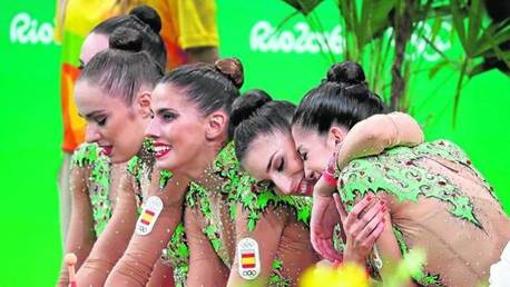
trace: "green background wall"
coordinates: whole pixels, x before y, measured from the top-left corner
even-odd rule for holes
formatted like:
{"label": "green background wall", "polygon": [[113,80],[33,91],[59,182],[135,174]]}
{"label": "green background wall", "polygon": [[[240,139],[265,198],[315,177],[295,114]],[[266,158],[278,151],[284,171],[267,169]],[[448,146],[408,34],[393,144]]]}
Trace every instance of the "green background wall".
{"label": "green background wall", "polygon": [[[62,155],[60,148],[62,137],[59,91],[59,47],[49,40],[54,12],[54,1],[26,0],[0,4],[0,74],[2,111],[0,115],[1,136],[0,165],[2,234],[0,244],[0,286],[52,286],[56,279],[62,254],[59,231],[56,177]],[[445,138],[453,140],[462,146],[472,158],[474,163],[494,186],[506,209],[510,213],[510,185],[508,168],[510,140],[508,129],[510,122],[510,79],[496,70],[474,78],[465,86],[460,103],[458,122],[454,130],[451,125],[452,101],[458,73],[455,69],[444,68],[432,80],[428,76],[428,69],[436,63],[433,51],[416,49],[416,61],[423,61],[424,71],[413,76],[409,93],[411,101],[410,111],[424,127],[428,139]],[[246,81],[245,88],[264,88],[276,98],[287,99],[297,102],[305,92],[322,78],[332,62],[311,46],[274,45],[274,41],[261,40],[263,31],[255,28],[279,26],[285,18],[293,13],[293,9],[277,0],[242,1],[218,0],[218,20],[222,56],[236,56],[242,59],[245,65]],[[334,33],[340,18],[333,0],[326,0],[316,11],[325,30]],[[291,33],[297,38],[303,36],[306,21],[303,16],[297,15],[281,26],[283,32]],[[444,36],[445,53],[454,56],[460,53],[458,44]],[[30,19],[30,26],[18,21],[17,29],[10,29],[16,16],[22,20]],[[337,51],[335,59],[342,60],[341,51]]]}

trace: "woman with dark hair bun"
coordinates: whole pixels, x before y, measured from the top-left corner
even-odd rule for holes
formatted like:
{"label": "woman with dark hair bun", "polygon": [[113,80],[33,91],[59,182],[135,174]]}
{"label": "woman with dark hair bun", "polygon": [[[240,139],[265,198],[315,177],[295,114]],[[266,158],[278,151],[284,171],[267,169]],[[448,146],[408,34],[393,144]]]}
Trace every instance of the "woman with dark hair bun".
{"label": "woman with dark hair bun", "polygon": [[159,64],[162,68],[171,69],[183,64],[201,61],[213,63],[217,58],[218,37],[216,21],[216,0],[175,0],[169,1],[145,0],[57,0],[55,38],[61,45],[61,96],[63,127],[63,141],[62,145],[63,155],[62,167],[59,172],[59,183],[62,238],[65,242],[70,213],[70,195],[68,190],[69,172],[71,154],[84,142],[85,132],[85,120],[79,117],[73,95],[75,82],[79,74],[79,67],[84,65],[96,53],[107,48],[109,35],[118,27],[132,28],[141,32],[144,39],[143,46]]}
{"label": "woman with dark hair bun", "polygon": [[[64,60],[69,60],[68,57],[73,57],[72,62],[76,62],[76,67],[73,65],[66,65],[62,74],[63,81],[62,90],[63,103],[64,139],[64,165],[61,171],[61,223],[64,235],[64,241],[66,241],[68,224],[70,219],[71,196],[68,188],[70,164],[70,154],[76,151],[79,144],[83,143],[85,134],[85,120],[78,115],[73,97],[74,91],[74,84],[79,74],[79,70],[96,54],[108,48],[110,35],[118,28],[128,28],[140,32],[142,49],[147,51],[154,60],[158,60],[161,67],[164,67],[166,63],[166,53],[162,38],[159,35],[158,22],[160,18],[155,10],[147,6],[141,6],[134,9],[129,15],[125,15],[112,18],[100,23],[85,37],[80,50],[76,53],[70,53],[67,46],[63,46],[64,54]],[[66,34],[66,39],[71,37]],[[152,28],[148,23],[152,23]],[[80,257],[77,262],[81,262]],[[78,39],[73,37],[74,40]]]}
{"label": "woman with dark hair bun", "polygon": [[[330,220],[331,213],[325,208],[335,199],[337,205],[350,211],[354,205],[366,196],[386,201],[384,228],[369,259],[375,278],[381,275],[384,284],[386,271],[413,248],[420,248],[426,252],[427,260],[420,273],[415,275],[409,285],[432,286],[474,286],[487,281],[490,265],[497,261],[505,245],[510,239],[510,221],[505,215],[491,188],[461,149],[452,143],[444,140],[423,143],[415,147],[399,147],[388,150],[380,154],[346,162],[336,161],[328,168],[327,162],[354,131],[356,124],[366,118],[385,111],[385,107],[380,99],[366,88],[363,71],[359,65],[351,62],[346,62],[334,66],[328,73],[328,80],[308,92],[299,105],[292,121],[292,134],[299,154],[302,158],[306,177],[320,179],[322,183],[336,185],[336,191],[314,189],[314,202],[311,227],[313,236],[315,230],[324,228],[324,222]],[[330,244],[313,245],[319,253],[334,257],[338,256]],[[387,130],[396,124],[387,118]]]}
{"label": "woman with dark hair bun", "polygon": [[[79,112],[88,122],[86,137],[87,143],[82,145],[73,155],[70,179],[70,190],[73,201],[70,226],[66,244],[66,252],[76,253],[77,259],[77,281],[79,285],[102,285],[112,267],[125,250],[134,229],[138,209],[149,194],[148,188],[152,172],[153,159],[150,143],[144,140],[144,129],[153,115],[150,109],[151,91],[163,74],[161,66],[146,48],[147,32],[121,26],[109,33],[109,49],[100,51],[89,60],[84,67],[76,85],[75,94]],[[172,269],[158,262],[151,278],[152,284],[173,284]],[[64,265],[59,282],[60,286],[68,286],[68,274]],[[165,254],[164,259],[168,262],[171,256]],[[175,187],[175,180],[167,185]],[[84,51],[90,48],[84,46]]]}
{"label": "woman with dark hair bun", "polygon": [[[108,42],[112,33],[120,27],[132,29],[139,32],[141,38],[140,45],[140,49],[148,52],[164,71],[167,64],[167,54],[164,42],[160,34],[162,24],[159,14],[152,8],[146,5],[142,5],[134,8],[126,15],[119,16],[108,19],[94,27],[85,40],[82,50],[93,51],[98,48],[101,50],[108,48]],[[86,53],[80,59],[80,64],[86,63],[93,55]],[[103,47],[98,47],[98,43],[103,43]],[[89,48],[89,44],[96,48]]]}
{"label": "woman with dark hair bun", "polygon": [[[302,161],[297,153],[291,134],[290,125],[296,106],[286,101],[274,101],[265,93],[255,90],[247,92],[234,101],[231,117],[231,124],[234,131],[234,141],[236,148],[236,155],[242,167],[254,177],[261,184],[272,186],[277,193],[307,196],[312,196],[312,190],[317,179],[305,178]],[[333,261],[339,260],[356,261],[363,264],[373,244],[383,230],[382,213],[384,206],[383,202],[371,202],[367,199],[356,204],[355,211],[338,217],[333,200],[329,204],[328,209],[335,216],[329,223],[334,224],[326,228],[325,223],[319,233],[311,233],[311,239],[314,246],[334,241],[341,242],[340,237],[346,242],[343,252],[343,258],[323,254],[323,258]],[[353,130],[344,141],[339,157],[345,160],[380,153],[386,148],[402,145],[414,146],[423,142],[423,135],[417,123],[407,115],[399,113],[393,113],[389,115],[372,117],[357,124]],[[395,129],[384,133],[385,123],[380,117],[389,117],[396,123]],[[342,231],[336,239],[333,234],[334,227],[340,219],[342,223]],[[326,190],[334,189],[325,185]]]}
{"label": "woman with dark hair bun", "polygon": [[[183,176],[193,181],[187,194],[172,192],[175,201],[183,203],[185,232],[189,253],[188,286],[295,286],[299,274],[318,260],[309,240],[307,224],[309,216],[310,199],[302,197],[278,196],[270,187],[256,185],[254,180],[240,169],[229,134],[230,115],[244,78],[242,64],[236,59],[221,59],[214,65],[190,65],[175,69],[164,77],[154,89],[152,107],[156,115],[147,130],[147,135],[153,138],[158,168],[169,170],[175,175]],[[158,225],[149,236],[135,235],[123,257],[113,271],[107,283],[114,287],[116,282],[122,282],[130,286],[144,286],[139,277],[127,276],[141,266],[149,266],[153,263],[145,260],[145,254],[158,249],[158,245],[165,244],[155,235],[159,229],[167,229],[165,225]]]}

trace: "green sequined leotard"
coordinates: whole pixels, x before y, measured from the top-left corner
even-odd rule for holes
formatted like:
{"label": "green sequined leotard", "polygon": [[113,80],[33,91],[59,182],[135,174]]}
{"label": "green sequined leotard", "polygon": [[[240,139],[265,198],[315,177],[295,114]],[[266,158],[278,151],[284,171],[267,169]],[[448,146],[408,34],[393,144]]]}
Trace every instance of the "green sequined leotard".
{"label": "green sequined leotard", "polygon": [[[235,157],[233,143],[229,143],[219,154],[213,166],[213,172],[224,179],[220,194],[214,194],[197,184],[192,183],[186,196],[185,205],[191,208],[198,207],[207,223],[202,230],[219,256],[228,268],[232,267],[234,258],[233,250],[228,250],[227,245],[235,246],[235,237],[222,236],[228,231],[222,230],[224,226],[220,221],[227,219],[230,227],[235,227],[236,212],[238,204],[248,211],[247,230],[253,230],[256,226],[257,222],[268,207],[288,206],[296,216],[296,220],[308,227],[311,209],[311,198],[277,195],[271,189],[255,186],[255,180],[240,170],[239,163]],[[89,181],[89,195],[93,208],[94,221],[96,234],[100,234],[106,225],[112,214],[112,205],[109,195],[109,178],[111,166],[108,159],[99,153],[99,148],[93,144],[85,144],[75,154],[75,164],[81,167],[89,167],[91,171]],[[185,286],[189,265],[189,248],[186,242],[185,228],[181,223],[176,229],[162,257],[171,264],[174,269],[174,275],[176,286]],[[139,211],[149,182],[153,164],[153,158],[148,151],[130,160],[127,166],[129,173],[135,177],[137,185],[138,205]],[[269,279],[270,286],[290,286],[290,280],[281,274],[285,267],[279,258],[275,258],[272,267],[274,272]],[[216,203],[223,202],[226,212],[224,218],[220,218],[216,212],[219,205],[211,206],[213,197]],[[164,186],[171,176],[169,172],[162,172],[160,185]],[[145,150],[150,150],[150,145],[144,144]]]}
{"label": "green sequined leotard", "polygon": [[[222,185],[218,192],[210,191],[193,182],[186,197],[186,205],[191,208],[198,207],[206,221],[203,227],[203,232],[209,240],[213,248],[226,266],[231,269],[234,260],[235,242],[230,242],[236,238],[229,235],[228,228],[235,228],[235,221],[237,217],[237,207],[240,206],[248,212],[247,230],[252,231],[256,228],[257,223],[268,207],[286,207],[293,213],[297,221],[304,226],[308,226],[311,212],[311,198],[292,196],[278,195],[272,190],[255,185],[255,180],[250,176],[241,170],[238,160],[235,156],[233,143],[231,142],[219,153],[210,171],[222,179]],[[280,259],[276,258],[273,263],[273,274],[269,280],[270,286],[289,286],[289,279],[282,276],[281,272],[285,267]]]}
{"label": "green sequined leotard", "polygon": [[[87,179],[88,193],[92,208],[94,224],[94,231],[97,237],[100,235],[106,226],[112,215],[112,201],[110,197],[110,180],[111,164],[109,158],[100,153],[100,148],[95,144],[83,144],[73,155],[73,164],[78,167],[90,169],[89,178]],[[147,193],[154,163],[154,158],[152,154],[152,146],[150,140],[146,140],[140,152],[127,163],[127,170],[135,179],[137,188],[136,189],[138,213],[141,212],[143,199]],[[181,222],[176,229],[168,246],[162,254],[163,262],[170,263],[174,270],[174,278],[176,286],[184,286],[188,267],[188,250],[185,241],[183,224]],[[172,176],[167,172],[162,172],[160,177],[163,185]]]}
{"label": "green sequined leotard", "polygon": [[86,143],[81,145],[74,153],[72,159],[72,164],[80,168],[86,168],[90,171],[89,178],[86,180],[88,188],[88,194],[92,208],[94,225],[94,230],[97,237],[101,234],[112,215],[112,209],[109,192],[111,163],[108,157],[104,156],[100,153],[100,148],[95,144],[90,144]]}
{"label": "green sequined leotard", "polygon": [[374,193],[387,199],[392,220],[393,230],[401,251],[404,255],[412,248],[419,247],[425,250],[427,255],[427,264],[422,268],[423,272],[414,277],[415,281],[424,286],[473,286],[487,279],[489,266],[497,260],[504,246],[510,239],[510,223],[504,214],[490,187],[463,152],[452,143],[443,140],[422,144],[414,148],[400,147],[389,150],[377,156],[354,160],[342,170],[337,172],[339,193],[348,210],[365,194]]}

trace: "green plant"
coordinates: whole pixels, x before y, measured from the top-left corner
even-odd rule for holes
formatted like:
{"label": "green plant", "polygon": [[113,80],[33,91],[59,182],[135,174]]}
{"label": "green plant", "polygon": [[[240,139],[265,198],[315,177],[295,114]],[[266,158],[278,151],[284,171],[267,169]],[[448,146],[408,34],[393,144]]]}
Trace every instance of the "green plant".
{"label": "green plant", "polygon": [[[463,88],[470,78],[490,70],[498,68],[508,72],[510,68],[510,21],[508,11],[503,11],[497,21],[487,17],[485,6],[490,0],[412,0],[335,0],[343,23],[343,36],[345,40],[345,59],[361,62],[367,72],[368,82],[372,89],[386,97],[392,108],[406,111],[409,105],[408,88],[412,81],[412,76],[421,71],[420,64],[412,61],[409,56],[408,49],[410,38],[414,35],[425,41],[428,46],[439,54],[442,59],[428,72],[431,79],[443,68],[449,65],[459,71],[456,88],[453,94],[454,101],[452,122],[455,126],[459,102]],[[461,44],[463,53],[460,59],[450,59],[435,43],[435,39],[444,20],[451,22],[453,29],[452,33],[456,36]],[[319,18],[312,11],[323,1],[319,0],[284,0],[306,16],[307,20],[312,28],[319,31],[323,30]],[[428,21],[433,23],[431,33],[425,33],[421,24]],[[487,60],[496,61],[499,65],[489,65]],[[328,58],[335,62],[335,56],[329,52]],[[387,90],[389,81],[391,89]]]}

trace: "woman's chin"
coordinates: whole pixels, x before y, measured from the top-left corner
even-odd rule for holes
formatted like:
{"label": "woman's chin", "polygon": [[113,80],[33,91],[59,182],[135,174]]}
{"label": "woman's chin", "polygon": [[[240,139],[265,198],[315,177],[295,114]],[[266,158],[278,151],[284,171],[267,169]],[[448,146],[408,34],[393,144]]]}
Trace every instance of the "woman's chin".
{"label": "woman's chin", "polygon": [[278,194],[283,195],[298,195],[298,194],[289,190],[283,190],[276,187],[275,189],[274,187],[274,191]]}
{"label": "woman's chin", "polygon": [[172,173],[175,169],[175,166],[167,161],[163,160],[157,160],[156,163],[156,167],[159,169],[172,171]]}

